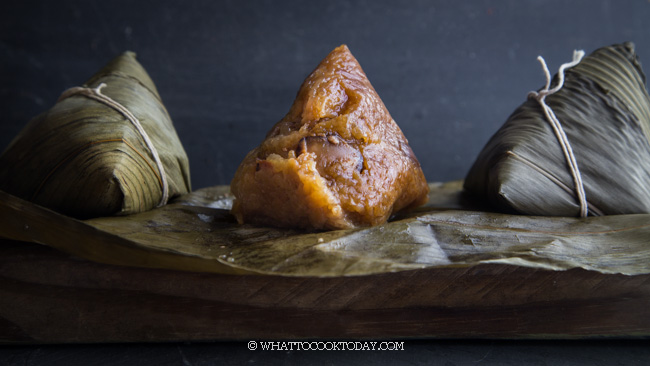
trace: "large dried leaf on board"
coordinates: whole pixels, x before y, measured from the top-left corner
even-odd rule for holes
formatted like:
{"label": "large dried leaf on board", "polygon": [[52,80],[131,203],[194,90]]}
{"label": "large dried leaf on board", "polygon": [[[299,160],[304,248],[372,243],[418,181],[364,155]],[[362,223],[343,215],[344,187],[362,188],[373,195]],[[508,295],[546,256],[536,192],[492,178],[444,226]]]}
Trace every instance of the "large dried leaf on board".
{"label": "large dried leaf on board", "polygon": [[190,190],[189,164],[187,156],[153,82],[131,51],[117,57],[85,83],[90,89],[105,84],[101,93],[120,104],[136,117],[160,157],[164,172],[157,166],[153,155],[143,136],[125,115],[111,106],[82,94],[75,94],[59,100],[51,109],[33,119],[10,144],[0,157],[0,189],[67,215],[83,218],[140,212],[155,208],[162,200],[164,175],[171,197],[186,193]]}
{"label": "large dried leaf on board", "polygon": [[[572,147],[583,181],[590,215],[650,213],[650,101],[645,85],[645,77],[632,43],[626,43],[599,49],[583,59],[579,64],[565,71],[566,81],[558,92],[547,97],[546,102],[558,118]],[[574,189],[574,181],[559,143],[538,101],[529,98],[509,118],[482,150],[466,178],[465,187],[469,192],[488,201],[499,210],[535,215],[576,216],[580,210]],[[553,85],[558,84],[556,75]]]}
{"label": "large dried leaf on board", "polygon": [[601,272],[634,275],[650,273],[650,214],[578,218],[536,217],[485,212],[464,199],[461,181],[445,184],[430,184],[429,202],[415,211],[376,227],[322,232],[309,232],[239,224],[229,212],[233,199],[225,186],[204,189],[182,196],[166,206],[130,216],[99,218],[81,221],[58,214],[0,191],[0,216],[8,218],[0,221],[0,236],[48,245],[87,259],[112,264],[203,272],[297,276],[336,276],[365,275],[431,267],[467,267],[485,263],[498,263],[554,270],[578,268]]}

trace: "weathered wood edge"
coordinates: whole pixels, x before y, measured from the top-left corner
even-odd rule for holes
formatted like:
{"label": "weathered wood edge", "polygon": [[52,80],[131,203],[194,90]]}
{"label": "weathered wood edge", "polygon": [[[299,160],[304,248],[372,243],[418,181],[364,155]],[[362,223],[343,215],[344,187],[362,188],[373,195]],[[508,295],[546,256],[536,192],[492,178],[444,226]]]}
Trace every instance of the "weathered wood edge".
{"label": "weathered wood edge", "polygon": [[0,344],[94,343],[284,339],[371,339],[432,338],[512,339],[637,338],[650,336],[650,275],[629,276],[603,274],[580,269],[555,271],[497,264],[485,264],[467,268],[434,268],[356,277],[304,278],[274,276],[213,274],[115,266],[78,259],[45,246],[6,240],[0,242]]}

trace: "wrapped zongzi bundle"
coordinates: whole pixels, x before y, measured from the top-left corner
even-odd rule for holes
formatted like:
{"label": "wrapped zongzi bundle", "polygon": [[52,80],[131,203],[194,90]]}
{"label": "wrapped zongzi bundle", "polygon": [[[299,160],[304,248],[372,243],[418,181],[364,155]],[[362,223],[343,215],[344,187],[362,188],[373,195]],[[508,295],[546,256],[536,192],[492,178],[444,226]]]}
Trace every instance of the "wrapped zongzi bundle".
{"label": "wrapped zongzi bundle", "polygon": [[135,53],[126,52],[113,60],[82,87],[72,88],[63,93],[58,102],[48,111],[33,119],[10,144],[0,158],[0,189],[67,215],[82,218],[134,213],[148,210],[165,203],[171,197],[191,191],[188,160],[171,120],[151,79],[135,58]]}
{"label": "wrapped zongzi bundle", "polygon": [[255,223],[286,227],[317,229],[333,229],[375,225],[385,222],[392,213],[424,203],[427,199],[428,187],[421,168],[406,139],[347,47],[343,45],[332,51],[303,83],[289,113],[272,128],[261,145],[250,152],[239,167],[231,184],[231,190],[235,197],[232,211],[240,223]]}
{"label": "wrapped zongzi bundle", "polygon": [[485,146],[466,177],[465,188],[471,193],[488,201],[500,210],[536,215],[568,216],[650,213],[650,101],[645,85],[645,77],[631,42],[599,49],[583,59],[578,58],[561,70],[551,84],[538,92],[531,93],[531,97],[516,110]]}

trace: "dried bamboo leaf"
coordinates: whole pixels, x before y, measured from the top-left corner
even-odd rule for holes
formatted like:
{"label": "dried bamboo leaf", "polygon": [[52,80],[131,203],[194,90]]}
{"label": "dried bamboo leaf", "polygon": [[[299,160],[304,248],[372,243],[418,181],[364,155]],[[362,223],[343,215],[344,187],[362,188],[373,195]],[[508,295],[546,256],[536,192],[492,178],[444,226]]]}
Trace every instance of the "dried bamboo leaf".
{"label": "dried bamboo leaf", "polygon": [[[591,215],[650,213],[650,136],[650,100],[645,85],[645,77],[631,42],[598,49],[575,66],[565,71],[566,81],[558,92],[547,97],[546,101],[561,123],[571,145],[583,180]],[[500,210],[535,215],[576,216],[580,208],[574,192],[574,183],[558,141],[537,100],[528,99],[509,118],[484,147],[466,178],[465,186],[469,192],[487,201]],[[557,85],[557,77],[552,85]]]}
{"label": "dried bamboo leaf", "polygon": [[[156,207],[162,199],[162,175],[143,136],[121,112],[110,106],[81,94],[76,94],[58,101],[51,109],[32,120],[11,143],[0,158],[0,189],[68,215],[83,218],[140,212]],[[126,52],[113,60],[86,83],[88,88],[96,88],[103,83],[107,85],[100,92],[122,105],[138,119],[159,155],[166,174],[170,197],[186,193],[190,190],[189,162],[170,118],[150,77],[136,60],[134,52]]]}
{"label": "dried bamboo leaf", "polygon": [[337,276],[364,275],[429,267],[472,266],[482,263],[498,263],[556,270],[579,268],[601,272],[634,275],[650,273],[650,215],[623,215],[585,218],[534,217],[477,211],[462,200],[462,181],[443,184],[430,184],[430,201],[418,211],[376,227],[322,232],[308,232],[238,224],[229,211],[233,200],[225,186],[204,189],[182,196],[169,205],[146,212],[124,217],[109,217],[80,221],[66,217],[0,191],[0,214],[11,219],[0,222],[0,235],[12,239],[46,244],[87,259],[114,264],[204,272],[298,276]]}

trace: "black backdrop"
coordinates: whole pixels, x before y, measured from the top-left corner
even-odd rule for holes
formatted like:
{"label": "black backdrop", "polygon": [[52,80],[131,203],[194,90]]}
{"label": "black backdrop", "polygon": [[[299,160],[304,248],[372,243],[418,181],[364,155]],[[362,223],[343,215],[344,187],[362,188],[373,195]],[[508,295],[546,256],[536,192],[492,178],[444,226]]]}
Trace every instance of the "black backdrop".
{"label": "black backdrop", "polygon": [[134,1],[60,1],[6,1],[0,11],[0,149],[4,149],[30,118],[51,107],[64,89],[79,85],[116,55],[128,49],[136,52],[158,88],[189,156],[194,189],[219,184],[228,184],[245,153],[258,144],[271,126],[286,114],[302,81],[331,49],[343,43],[347,44],[409,140],[429,181],[442,181],[463,178],[482,146],[530,91],[544,85],[544,78],[536,57],[543,54],[552,70],[571,59],[573,49],[584,49],[588,53],[601,46],[629,40],[635,42],[641,58],[650,60],[650,4],[646,1],[434,1]]}
{"label": "black backdrop", "polygon": [[[24,1],[2,1],[0,12],[0,150],[4,149],[30,118],[52,106],[62,90],[82,83],[113,57],[125,50],[135,51],[157,85],[190,158],[194,189],[219,184],[228,184],[242,158],[288,110],[302,81],[330,50],[346,42],[412,145],[430,182],[463,178],[482,146],[526,96],[527,92],[543,85],[544,79],[536,57],[543,54],[552,70],[570,59],[575,48],[590,52],[598,47],[628,40],[635,42],[642,60],[650,60],[650,2],[644,0],[434,1],[183,1],[91,0]],[[406,341],[406,352],[388,355],[312,354],[252,354],[242,342],[201,345],[80,346],[0,348],[0,364],[185,364],[259,363],[283,361],[288,364],[355,363],[368,356],[375,364],[583,364],[587,365],[648,364],[648,342],[514,342]]]}

